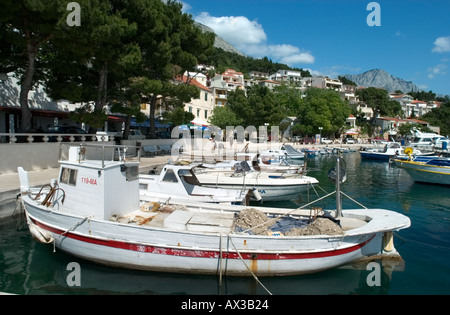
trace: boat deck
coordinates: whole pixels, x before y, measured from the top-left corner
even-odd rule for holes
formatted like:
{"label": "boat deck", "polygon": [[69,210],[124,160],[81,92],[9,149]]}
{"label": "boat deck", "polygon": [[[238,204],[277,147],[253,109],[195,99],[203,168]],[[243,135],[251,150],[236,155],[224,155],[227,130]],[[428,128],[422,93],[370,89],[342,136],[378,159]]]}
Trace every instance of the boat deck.
{"label": "boat deck", "polygon": [[[193,211],[184,206],[172,206],[160,205],[156,203],[150,202],[142,205],[140,210],[134,211],[124,216],[111,218],[111,220],[121,223],[125,223],[139,225],[144,227],[166,229],[174,231],[183,231],[207,233],[222,234],[232,233],[235,228],[235,222],[236,212],[228,211],[217,211],[205,209],[198,211]],[[370,221],[366,216],[356,217],[344,217],[340,218],[340,225],[343,232],[362,227]],[[297,214],[292,217],[307,219],[311,216],[311,211],[303,211],[301,215]],[[270,214],[266,212],[269,218],[283,217],[285,213],[274,213]],[[253,207],[242,207],[249,209]],[[271,212],[275,209],[270,209]]]}
{"label": "boat deck", "polygon": [[148,227],[163,228],[178,231],[186,231],[210,233],[230,233],[233,226],[234,214],[227,212],[220,213],[204,212],[196,212],[178,209],[177,209],[172,212],[166,211],[150,211],[152,212],[138,210],[121,217],[113,217],[111,220],[123,223],[135,224]]}

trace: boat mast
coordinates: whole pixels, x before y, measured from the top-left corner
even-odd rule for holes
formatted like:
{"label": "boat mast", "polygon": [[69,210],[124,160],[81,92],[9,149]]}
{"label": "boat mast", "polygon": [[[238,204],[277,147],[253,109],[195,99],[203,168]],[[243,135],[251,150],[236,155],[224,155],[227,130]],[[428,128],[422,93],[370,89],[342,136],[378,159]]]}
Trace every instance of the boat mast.
{"label": "boat mast", "polygon": [[336,159],[336,217],[342,217],[342,203],[340,187],[341,176],[340,173],[340,152],[339,150]]}

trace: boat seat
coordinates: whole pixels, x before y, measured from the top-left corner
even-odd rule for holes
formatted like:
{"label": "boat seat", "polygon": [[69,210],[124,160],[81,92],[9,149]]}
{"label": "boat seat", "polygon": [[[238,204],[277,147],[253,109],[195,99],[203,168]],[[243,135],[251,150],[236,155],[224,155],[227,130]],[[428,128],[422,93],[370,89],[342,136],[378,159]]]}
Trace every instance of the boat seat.
{"label": "boat seat", "polygon": [[176,210],[164,219],[163,227],[166,228],[181,231],[185,231],[186,229],[186,225],[192,217],[194,213],[188,211],[180,210]]}
{"label": "boat seat", "polygon": [[353,229],[358,228],[364,226],[367,222],[363,220],[356,218],[345,217],[341,217],[339,218],[340,224],[341,226],[344,231]]}
{"label": "boat seat", "polygon": [[195,213],[189,221],[186,226],[187,231],[203,232],[210,233],[229,233],[232,227],[234,219],[234,215],[231,213]]}

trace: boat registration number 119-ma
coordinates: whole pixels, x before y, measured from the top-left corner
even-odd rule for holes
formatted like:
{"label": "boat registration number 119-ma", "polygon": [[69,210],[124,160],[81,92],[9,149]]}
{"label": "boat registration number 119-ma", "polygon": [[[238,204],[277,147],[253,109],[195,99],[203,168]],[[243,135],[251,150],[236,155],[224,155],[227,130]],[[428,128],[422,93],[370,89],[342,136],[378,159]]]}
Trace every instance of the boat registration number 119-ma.
{"label": "boat registration number 119-ma", "polygon": [[97,179],[84,177],[81,177],[81,182],[84,184],[97,185]]}

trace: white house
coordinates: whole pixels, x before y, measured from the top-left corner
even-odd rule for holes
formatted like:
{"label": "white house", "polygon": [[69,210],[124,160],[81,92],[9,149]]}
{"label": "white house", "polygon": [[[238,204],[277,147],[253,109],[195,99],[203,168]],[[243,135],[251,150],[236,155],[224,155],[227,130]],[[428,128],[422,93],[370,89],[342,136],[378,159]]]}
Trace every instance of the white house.
{"label": "white house", "polygon": [[245,86],[244,77],[243,73],[236,71],[232,69],[227,69],[224,73],[220,74],[216,74],[214,78],[212,78],[209,87],[212,92],[214,96],[214,106],[222,106],[226,105],[228,97],[228,92],[238,90],[240,89],[245,90]]}
{"label": "white house", "polygon": [[206,82],[206,76],[200,75],[194,78],[184,75],[182,78],[183,82],[188,83],[197,87],[200,89],[200,93],[199,98],[191,99],[191,101],[184,104],[185,111],[192,113],[195,117],[193,121],[194,124],[203,125],[209,125],[208,120],[211,116],[214,108],[215,102],[212,90],[205,85],[199,82],[197,78],[202,82]]}
{"label": "white house", "polygon": [[271,75],[270,75],[268,79],[274,81],[281,81],[286,82],[297,83],[301,81],[302,77],[301,78],[301,73],[300,71],[288,70],[278,70],[277,72]]}
{"label": "white house", "polygon": [[312,77],[311,81],[311,86],[314,87],[325,89],[332,89],[337,91],[341,91],[343,83],[340,80],[336,79],[332,79],[328,77],[324,77],[318,76],[316,77]]}

